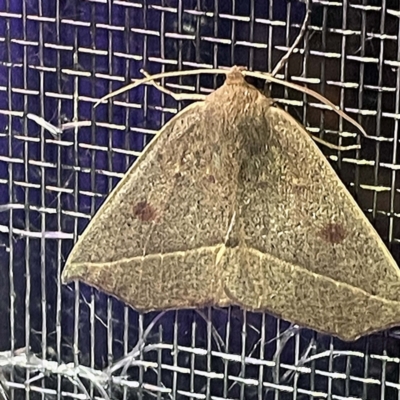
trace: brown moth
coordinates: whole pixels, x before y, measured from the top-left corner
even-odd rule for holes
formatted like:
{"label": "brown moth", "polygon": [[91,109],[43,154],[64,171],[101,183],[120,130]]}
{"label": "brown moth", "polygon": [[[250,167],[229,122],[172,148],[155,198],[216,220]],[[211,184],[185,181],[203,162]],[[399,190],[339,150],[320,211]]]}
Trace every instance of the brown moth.
{"label": "brown moth", "polygon": [[245,81],[240,68],[233,68],[222,86],[203,101],[192,104],[167,123],[125,175],[95,216],[68,258],[62,277],[64,283],[80,280],[118,298],[139,311],[237,305],[252,311],[265,311],[302,326],[350,340],[400,323],[400,272],[387,248],[305,129],[288,114],[272,104],[271,100]]}

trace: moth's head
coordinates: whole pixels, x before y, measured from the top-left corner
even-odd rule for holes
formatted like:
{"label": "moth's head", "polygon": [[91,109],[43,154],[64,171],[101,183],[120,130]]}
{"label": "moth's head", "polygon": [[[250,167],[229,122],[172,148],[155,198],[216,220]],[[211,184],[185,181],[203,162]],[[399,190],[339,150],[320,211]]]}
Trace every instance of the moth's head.
{"label": "moth's head", "polygon": [[245,81],[244,76],[242,72],[246,70],[246,67],[235,66],[230,69],[230,70],[227,74],[226,80],[225,84],[230,85],[234,85],[241,84]]}

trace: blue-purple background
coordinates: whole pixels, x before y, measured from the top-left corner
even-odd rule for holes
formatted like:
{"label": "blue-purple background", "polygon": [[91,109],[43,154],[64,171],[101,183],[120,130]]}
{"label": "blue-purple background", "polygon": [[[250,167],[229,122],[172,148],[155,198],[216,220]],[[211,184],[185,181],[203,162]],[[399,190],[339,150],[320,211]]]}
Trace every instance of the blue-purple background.
{"label": "blue-purple background", "polygon": [[[0,0],[0,173],[0,351],[30,346],[34,353],[63,362],[74,361],[102,369],[123,355],[125,342],[130,349],[136,342],[140,331],[138,315],[129,309],[128,330],[124,336],[124,305],[81,284],[79,311],[75,309],[76,293],[71,287],[59,287],[60,273],[74,242],[110,191],[164,122],[172,116],[177,103],[150,87],[140,87],[118,98],[116,102],[93,109],[94,100],[140,76],[141,67],[151,73],[202,66],[244,65],[251,69],[270,71],[285,51],[280,46],[290,45],[298,33],[306,9],[303,3],[275,0],[270,8],[269,1],[167,1],[107,2],[66,0],[57,2]],[[320,76],[323,82],[318,88],[332,100],[354,109],[376,109],[376,119],[360,121],[374,133],[393,138],[394,122],[382,120],[382,112],[396,112],[394,97],[379,97],[373,88],[393,82],[393,70],[383,70],[383,66],[347,60],[345,74],[340,74],[345,65],[340,60],[313,56],[312,50],[336,51],[344,55],[379,54],[379,45],[370,44],[363,36],[347,39],[344,48],[340,29],[362,29],[375,32],[379,18],[358,14],[351,8],[342,9],[318,4],[313,7],[312,26],[323,28],[308,31],[306,55],[294,54],[284,75]],[[347,183],[396,256],[400,237],[398,196],[359,191],[358,183],[398,186],[397,176],[374,169],[365,172],[339,158],[337,166]],[[225,340],[226,352],[245,355],[255,346],[254,357],[260,357],[260,330],[266,326],[266,340],[275,338],[279,329],[283,332],[290,324],[256,314],[244,314],[235,308],[230,315],[227,310],[214,310],[208,315],[224,341],[230,326],[230,336]],[[210,335],[209,327],[195,311],[169,312],[160,322],[160,328],[148,340],[220,351]],[[215,356],[195,356],[196,369],[259,379],[259,367],[225,361]],[[75,120],[93,122],[92,126],[66,131],[56,138],[25,117],[27,113],[37,114],[55,125]],[[396,163],[398,157],[392,143],[365,143],[362,157],[378,162]],[[196,374],[195,391],[222,397],[231,383],[209,380]],[[172,352],[162,351],[145,355],[146,359],[190,368],[191,356],[182,350],[175,360]],[[317,365],[322,370],[329,368],[355,375],[366,373],[363,365],[330,359]],[[337,121],[296,107],[289,110],[299,119],[308,116],[315,125],[337,130]],[[160,368],[162,380],[167,387],[190,389],[190,377]],[[325,392],[330,381],[321,377],[314,381],[307,375],[300,378],[297,385]],[[357,82],[366,86],[362,92],[343,92],[343,86],[325,87],[324,80]],[[257,398],[257,388],[237,384],[228,394],[233,398]],[[352,382],[333,385],[332,393],[360,395],[365,388]],[[151,370],[132,370],[133,378],[155,383],[161,378]],[[181,82],[213,89],[222,80],[187,78]],[[296,352],[293,339],[284,349],[280,362],[293,364]],[[367,350],[363,340],[351,346],[334,340],[336,348]],[[303,331],[297,342],[302,349],[315,334]],[[275,341],[264,348],[264,359],[271,359],[277,346]],[[329,348],[331,338],[317,336],[319,349]],[[388,60],[396,53],[391,41],[385,48]],[[272,369],[265,369],[262,375],[265,381],[272,381]],[[91,322],[90,309],[86,302],[95,304],[96,319]],[[80,353],[74,357],[72,347],[76,338]],[[387,22],[387,34],[395,34],[396,28]],[[152,320],[152,314],[144,316],[144,326]],[[380,350],[387,342],[374,345]],[[281,398],[294,395],[281,392]]]}

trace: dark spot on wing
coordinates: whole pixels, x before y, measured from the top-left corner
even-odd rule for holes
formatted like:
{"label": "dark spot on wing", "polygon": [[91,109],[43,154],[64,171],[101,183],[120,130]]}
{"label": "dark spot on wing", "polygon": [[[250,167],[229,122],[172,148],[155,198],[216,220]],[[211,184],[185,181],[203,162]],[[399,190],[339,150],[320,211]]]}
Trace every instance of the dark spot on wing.
{"label": "dark spot on wing", "polygon": [[205,178],[207,182],[211,183],[215,183],[216,181],[216,179],[214,175],[207,174]]}
{"label": "dark spot on wing", "polygon": [[229,248],[234,248],[239,246],[239,239],[236,237],[234,237],[230,236],[227,241],[226,240],[225,246]]}
{"label": "dark spot on wing", "polygon": [[338,244],[342,242],[346,237],[347,233],[345,229],[342,224],[338,223],[328,223],[324,228],[320,230],[319,235],[323,240],[329,243],[334,244]]}
{"label": "dark spot on wing", "polygon": [[176,173],[175,171],[174,178],[178,180],[179,179],[183,177],[183,174],[179,171],[177,171]]}
{"label": "dark spot on wing", "polygon": [[150,205],[147,201],[141,201],[135,205],[133,211],[135,216],[142,220],[146,222],[155,220],[157,215],[156,210],[155,208]]}

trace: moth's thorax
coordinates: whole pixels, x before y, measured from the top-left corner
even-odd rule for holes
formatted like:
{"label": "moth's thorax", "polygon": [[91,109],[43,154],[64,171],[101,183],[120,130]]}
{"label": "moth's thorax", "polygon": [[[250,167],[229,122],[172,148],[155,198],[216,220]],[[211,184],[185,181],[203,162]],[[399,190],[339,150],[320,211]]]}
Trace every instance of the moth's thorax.
{"label": "moth's thorax", "polygon": [[220,88],[207,97],[205,101],[214,105],[218,105],[222,108],[229,109],[230,111],[234,111],[240,114],[247,113],[256,113],[260,111],[260,107],[268,105],[270,103],[266,97],[257,89],[246,82],[241,74],[235,74],[236,78],[231,78],[225,82],[225,84]]}
{"label": "moth's thorax", "polygon": [[240,148],[257,147],[260,140],[263,142],[267,135],[266,128],[267,124],[265,118],[266,113],[272,102],[254,87],[248,84],[240,72],[234,71],[228,75],[227,79],[224,85],[206,98],[205,103],[205,123],[210,131],[217,131],[220,136],[220,140],[234,140]]}

